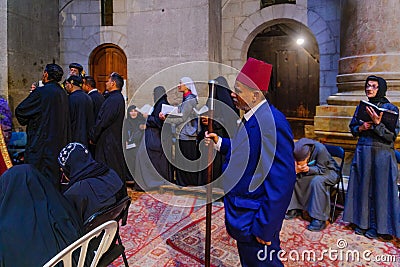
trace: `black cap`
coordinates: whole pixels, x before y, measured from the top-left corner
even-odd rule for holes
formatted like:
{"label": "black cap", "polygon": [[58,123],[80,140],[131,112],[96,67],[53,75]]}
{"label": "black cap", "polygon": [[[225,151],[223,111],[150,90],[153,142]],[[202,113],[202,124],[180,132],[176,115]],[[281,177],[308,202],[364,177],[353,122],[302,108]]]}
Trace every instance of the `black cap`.
{"label": "black cap", "polygon": [[83,70],[83,66],[81,64],[77,63],[71,63],[69,66],[70,69],[73,68],[79,69],[78,70],[80,74]]}
{"label": "black cap", "polygon": [[68,77],[66,81],[76,86],[82,87],[83,83],[83,79],[79,76],[71,75],[73,76]]}

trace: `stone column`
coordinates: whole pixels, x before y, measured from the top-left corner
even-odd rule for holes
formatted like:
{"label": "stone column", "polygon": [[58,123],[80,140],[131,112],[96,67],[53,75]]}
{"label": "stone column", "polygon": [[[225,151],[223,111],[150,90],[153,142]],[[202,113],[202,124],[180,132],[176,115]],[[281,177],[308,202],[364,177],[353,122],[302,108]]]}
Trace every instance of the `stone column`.
{"label": "stone column", "polygon": [[5,97],[7,100],[8,96],[8,59],[7,54],[8,56],[7,47],[7,0],[0,0],[0,55],[1,53],[0,62],[0,95]]}
{"label": "stone column", "polygon": [[[364,90],[364,86],[366,77],[373,74],[385,78],[388,83],[388,99],[394,104],[400,107],[400,16],[398,0],[387,0],[383,1],[369,0],[341,0],[341,24],[339,72],[337,76],[338,93],[328,97],[327,101],[328,105],[318,106],[314,120],[314,133],[316,138],[322,141],[340,145],[352,151],[357,141],[351,134],[348,127],[356,106],[361,99],[367,100]],[[400,138],[397,139],[396,147],[400,147]]]}
{"label": "stone column", "polygon": [[364,82],[366,77],[373,74],[380,76],[386,79],[388,83],[388,96],[390,100],[396,104],[400,104],[400,23],[399,0],[387,0],[383,1],[369,0],[341,0],[341,10],[342,14],[341,23],[339,73],[337,77],[337,82],[339,93],[345,94],[328,99],[328,103],[337,104],[357,104],[359,100],[359,95],[365,98],[364,87]]}

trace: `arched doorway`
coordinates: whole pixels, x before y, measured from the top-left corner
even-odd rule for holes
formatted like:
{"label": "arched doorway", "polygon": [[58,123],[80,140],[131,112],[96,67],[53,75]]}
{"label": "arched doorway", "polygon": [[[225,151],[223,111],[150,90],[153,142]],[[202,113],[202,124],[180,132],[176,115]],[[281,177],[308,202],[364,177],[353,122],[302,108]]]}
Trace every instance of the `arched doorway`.
{"label": "arched doorway", "polygon": [[[316,107],[319,103],[319,54],[317,42],[314,37],[305,26],[297,22],[290,20],[278,23],[266,28],[255,37],[250,46],[247,55],[270,63],[274,65],[273,76],[269,92],[269,98],[272,104],[285,114],[291,125],[295,138],[300,138],[305,136],[304,127],[307,124],[313,125],[316,111]],[[295,42],[301,37],[305,40],[301,46]]]}
{"label": "arched doorway", "polygon": [[108,44],[103,44],[94,49],[90,56],[89,64],[90,74],[95,78],[97,85],[98,90],[103,93],[106,89],[105,84],[108,80],[109,76],[112,72],[118,72],[124,79],[126,88],[127,74],[127,59],[125,54],[121,48],[114,44],[106,43]]}

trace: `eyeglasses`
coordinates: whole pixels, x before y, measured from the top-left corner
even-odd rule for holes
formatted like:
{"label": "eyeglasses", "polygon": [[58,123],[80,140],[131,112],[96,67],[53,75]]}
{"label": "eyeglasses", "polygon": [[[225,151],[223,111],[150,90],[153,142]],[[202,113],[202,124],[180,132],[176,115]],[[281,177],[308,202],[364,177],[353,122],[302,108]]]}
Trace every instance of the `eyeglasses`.
{"label": "eyeglasses", "polygon": [[372,84],[367,84],[365,87],[366,89],[371,88],[374,90],[376,90],[380,87],[379,86],[371,85]]}

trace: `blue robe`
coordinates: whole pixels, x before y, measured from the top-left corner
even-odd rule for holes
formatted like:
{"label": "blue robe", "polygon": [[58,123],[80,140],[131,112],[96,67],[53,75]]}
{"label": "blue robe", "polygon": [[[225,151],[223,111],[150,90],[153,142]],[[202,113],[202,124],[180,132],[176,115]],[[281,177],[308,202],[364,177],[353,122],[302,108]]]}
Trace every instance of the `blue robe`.
{"label": "blue robe", "polygon": [[[293,153],[294,145],[292,131],[284,115],[267,102],[260,106],[245,124],[245,127],[239,126],[237,135],[232,139],[223,138],[220,151],[227,154],[227,160],[228,164],[224,166],[223,181],[226,194],[224,198],[225,208],[226,227],[228,232],[238,243],[239,252],[243,266],[265,266],[265,262],[257,261],[257,251],[264,247],[256,241],[255,236],[273,243],[268,248],[278,251],[280,247],[279,235],[286,210],[291,198],[296,178]],[[271,265],[281,266],[280,261],[275,256]],[[253,254],[242,257],[246,252]]]}
{"label": "blue robe", "polygon": [[[359,137],[351,167],[350,172],[349,182],[345,205],[343,220],[354,224],[363,229],[367,229],[371,228],[376,229],[378,234],[388,234],[400,237],[400,203],[398,195],[397,180],[398,168],[394,150],[394,142],[399,132],[399,123],[394,133],[390,131],[381,123],[366,131],[360,132],[357,130],[362,123],[354,115],[350,125],[351,134]],[[398,108],[390,103],[378,105],[380,107],[399,112]]]}

